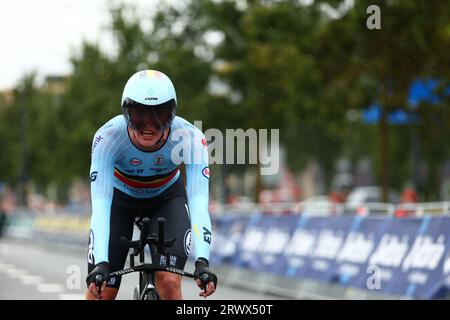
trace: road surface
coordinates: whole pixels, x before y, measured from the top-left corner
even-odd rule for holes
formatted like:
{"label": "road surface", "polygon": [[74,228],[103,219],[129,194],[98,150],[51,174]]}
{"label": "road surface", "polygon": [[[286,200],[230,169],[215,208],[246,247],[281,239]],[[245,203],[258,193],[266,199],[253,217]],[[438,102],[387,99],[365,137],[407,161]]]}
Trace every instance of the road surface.
{"label": "road surface", "polygon": [[[21,241],[9,238],[1,238],[0,243],[0,300],[77,300],[84,299],[86,270],[87,270],[85,253],[79,248],[72,248],[49,243],[43,244]],[[224,286],[220,286],[220,281],[219,286],[215,294],[207,298],[213,300],[275,300],[279,297]],[[123,277],[118,299],[123,300],[132,299],[134,286],[137,282],[138,273]],[[185,278],[182,287],[184,298],[190,300],[205,299],[198,296],[200,290],[191,279]]]}

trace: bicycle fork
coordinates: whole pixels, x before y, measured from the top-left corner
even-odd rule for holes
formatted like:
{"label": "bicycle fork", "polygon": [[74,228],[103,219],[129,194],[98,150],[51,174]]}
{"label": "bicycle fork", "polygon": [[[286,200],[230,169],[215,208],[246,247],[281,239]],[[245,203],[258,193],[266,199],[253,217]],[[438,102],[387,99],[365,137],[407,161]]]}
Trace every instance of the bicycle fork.
{"label": "bicycle fork", "polygon": [[138,297],[136,297],[136,291],[135,294],[135,298],[138,298],[141,300],[160,300],[160,297],[156,289],[155,284],[155,273],[153,272],[141,272],[140,274],[139,289],[139,293]]}

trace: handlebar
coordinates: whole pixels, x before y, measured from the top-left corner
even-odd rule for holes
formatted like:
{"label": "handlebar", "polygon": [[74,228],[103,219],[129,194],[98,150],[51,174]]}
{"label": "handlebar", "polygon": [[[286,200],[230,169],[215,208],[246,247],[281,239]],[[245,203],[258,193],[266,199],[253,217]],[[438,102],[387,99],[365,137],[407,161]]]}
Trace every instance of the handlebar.
{"label": "handlebar", "polygon": [[187,277],[194,278],[195,278],[194,274],[185,271],[180,269],[152,264],[144,264],[129,268],[122,270],[116,271],[109,274],[110,277],[116,276],[120,276],[131,273],[136,272],[142,272],[140,271],[148,272],[163,271],[172,273]]}
{"label": "handlebar", "polygon": [[138,255],[140,256],[140,262],[143,263],[144,261],[144,249],[146,245],[152,246],[151,245],[155,246],[158,254],[162,255],[166,255],[166,248],[169,248],[173,246],[176,240],[176,238],[166,241],[165,238],[165,232],[164,228],[165,224],[165,218],[158,218],[158,235],[152,234],[149,233],[150,229],[150,219],[146,217],[147,218],[142,219],[141,232],[139,240],[129,240],[122,236],[121,239],[121,243],[130,248],[133,248],[133,253],[130,254],[130,263],[131,267],[135,266],[134,265],[134,257]]}
{"label": "handlebar", "polygon": [[126,238],[123,235],[121,238],[121,243],[129,247],[130,248],[137,248],[139,245],[139,241],[131,241]]}

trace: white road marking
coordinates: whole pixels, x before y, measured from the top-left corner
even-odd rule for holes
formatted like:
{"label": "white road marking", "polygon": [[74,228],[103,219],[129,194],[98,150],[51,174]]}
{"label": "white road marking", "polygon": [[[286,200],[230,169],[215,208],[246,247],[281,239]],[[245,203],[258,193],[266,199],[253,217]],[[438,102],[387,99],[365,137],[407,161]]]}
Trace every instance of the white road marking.
{"label": "white road marking", "polygon": [[0,247],[0,253],[6,255],[8,255],[12,253],[13,251],[10,246],[5,244],[1,244]]}
{"label": "white road marking", "polygon": [[26,285],[35,285],[40,284],[43,282],[43,278],[41,276],[29,275],[23,275],[19,278],[22,283]]}
{"label": "white road marking", "polygon": [[47,284],[43,283],[45,284],[38,284],[37,286],[37,290],[41,293],[60,293],[64,291],[64,289],[62,285],[58,284]]}
{"label": "white road marking", "polygon": [[23,269],[9,268],[10,269],[6,270],[7,275],[12,278],[19,278],[27,274],[27,271]]}
{"label": "white road marking", "polygon": [[[0,265],[0,273],[6,273],[9,277],[13,278],[17,278],[25,285],[37,285],[37,291],[41,293],[52,294],[59,294],[59,298],[63,300],[77,300],[84,299],[84,295],[80,294],[60,294],[60,293],[64,292],[64,287],[60,284],[49,284],[43,283],[43,277],[34,275],[27,274],[27,270],[23,269],[18,269],[12,264],[4,263],[1,260]],[[3,251],[5,250],[3,245],[2,250]]]}
{"label": "white road marking", "polygon": [[59,294],[59,300],[85,300],[85,295],[83,294]]}
{"label": "white road marking", "polygon": [[14,266],[13,264],[1,263],[0,264],[0,273],[3,272],[5,272],[6,274],[7,270],[8,270],[15,267]]}

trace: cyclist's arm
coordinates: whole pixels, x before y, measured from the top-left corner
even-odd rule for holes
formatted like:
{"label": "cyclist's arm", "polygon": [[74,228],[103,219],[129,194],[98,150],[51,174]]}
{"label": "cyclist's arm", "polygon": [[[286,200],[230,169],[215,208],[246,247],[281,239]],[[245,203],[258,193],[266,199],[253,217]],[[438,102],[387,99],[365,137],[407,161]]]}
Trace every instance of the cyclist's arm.
{"label": "cyclist's arm", "polygon": [[195,251],[195,259],[201,257],[209,260],[209,256],[212,236],[211,222],[208,210],[209,192],[209,178],[208,155],[205,137],[201,131],[195,128],[191,145],[192,154],[191,163],[185,163],[186,170],[188,203]]}
{"label": "cyclist's arm", "polygon": [[117,150],[117,145],[114,141],[114,134],[111,132],[95,133],[93,144],[90,174],[91,182],[91,192],[92,214],[90,224],[91,233],[91,238],[93,249],[93,261],[89,261],[96,265],[102,262],[108,262],[109,237],[110,229],[110,216],[113,190],[114,174],[114,167]]}

